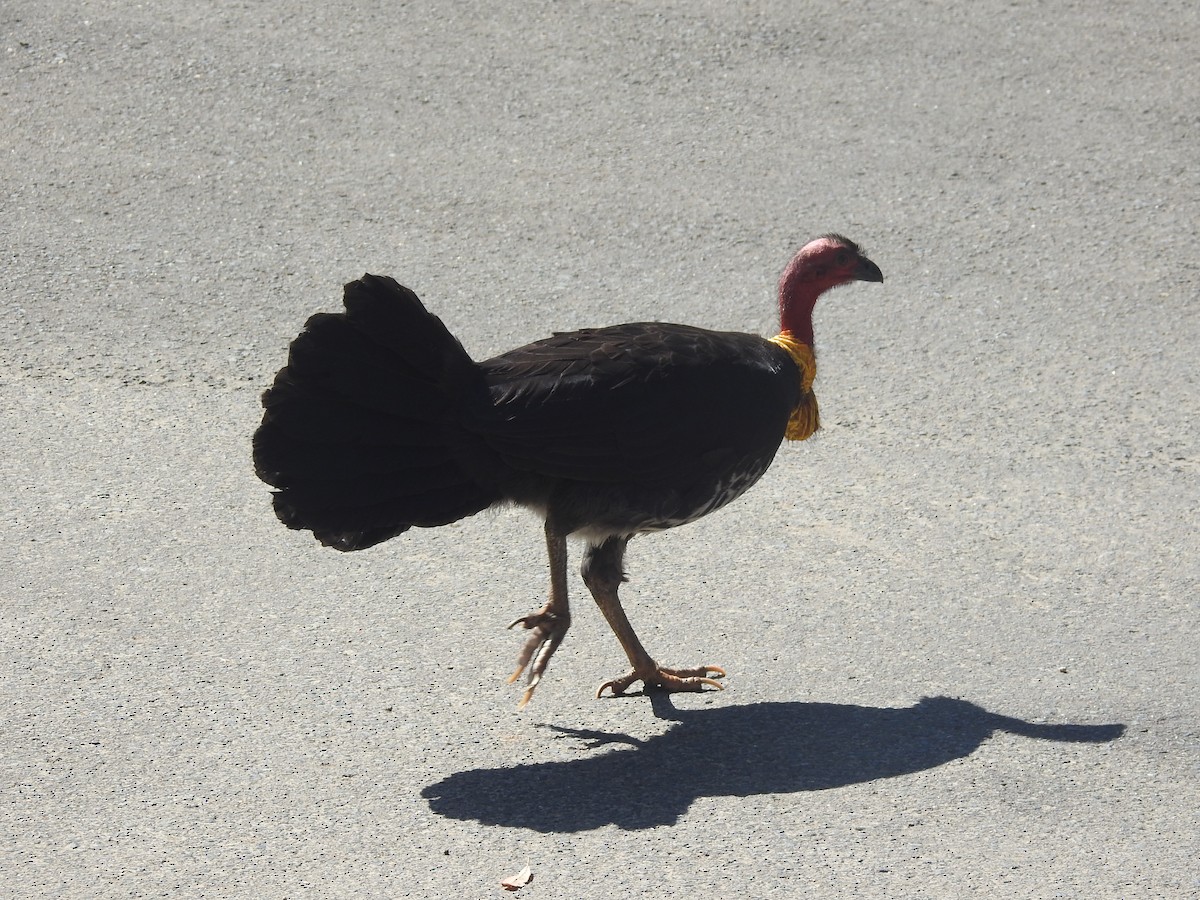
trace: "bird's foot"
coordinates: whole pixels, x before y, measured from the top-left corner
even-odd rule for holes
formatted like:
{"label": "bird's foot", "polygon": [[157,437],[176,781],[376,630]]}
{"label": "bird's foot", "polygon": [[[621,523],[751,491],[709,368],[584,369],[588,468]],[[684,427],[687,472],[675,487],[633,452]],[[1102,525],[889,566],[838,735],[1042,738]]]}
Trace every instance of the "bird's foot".
{"label": "bird's foot", "polygon": [[570,614],[554,613],[544,609],[515,619],[507,628],[511,629],[520,625],[531,632],[519,653],[517,667],[507,680],[509,684],[515,682],[532,662],[527,678],[527,687],[517,708],[522,710],[532,698],[534,691],[546,669],[552,656],[562,641],[570,625]]}
{"label": "bird's foot", "polygon": [[699,692],[709,685],[723,691],[724,686],[716,680],[725,676],[725,670],[713,664],[685,669],[677,669],[655,666],[648,671],[640,672],[636,669],[619,678],[605,682],[597,690],[596,697],[600,698],[606,689],[611,690],[614,696],[622,695],[634,682],[641,681],[647,690],[660,690],[668,692]]}

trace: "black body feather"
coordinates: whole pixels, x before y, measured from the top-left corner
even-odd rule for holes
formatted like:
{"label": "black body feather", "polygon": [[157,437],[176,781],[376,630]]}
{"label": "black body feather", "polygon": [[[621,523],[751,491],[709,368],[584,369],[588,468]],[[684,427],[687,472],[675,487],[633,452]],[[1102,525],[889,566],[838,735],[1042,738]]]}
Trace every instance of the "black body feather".
{"label": "black body feather", "polygon": [[288,363],[263,396],[264,419],[253,440],[256,473],[275,488],[275,511],[288,527],[310,529],[322,542],[343,550],[363,549],[415,526],[439,526],[501,502],[514,502],[541,510],[559,531],[627,535],[690,522],[739,495],[765,472],[782,440],[788,417],[800,398],[799,369],[784,350],[757,336],[660,323],[638,323],[559,334],[476,364],[438,318],[426,311],[414,293],[389,278],[367,275],[345,287],[345,313],[314,315],[291,346]]}

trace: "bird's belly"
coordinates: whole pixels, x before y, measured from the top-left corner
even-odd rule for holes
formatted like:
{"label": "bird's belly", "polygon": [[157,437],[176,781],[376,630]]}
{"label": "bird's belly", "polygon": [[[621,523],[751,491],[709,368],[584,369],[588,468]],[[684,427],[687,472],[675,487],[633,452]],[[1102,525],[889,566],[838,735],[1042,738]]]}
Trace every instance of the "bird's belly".
{"label": "bird's belly", "polygon": [[[615,491],[611,486],[602,491],[569,491],[572,497],[561,496],[564,511],[579,524],[573,532],[592,541],[616,534],[629,535],[662,531],[692,522],[722,507],[742,495],[760,479],[771,462],[770,457],[729,472],[716,480],[700,485],[648,488],[644,485]],[[570,512],[583,513],[576,517]]]}
{"label": "bird's belly", "polygon": [[765,472],[766,466],[733,473],[713,486],[711,492],[707,498],[698,497],[689,503],[681,503],[673,510],[663,510],[660,514],[648,517],[637,529],[642,532],[650,532],[663,530],[692,522],[720,508],[738,498],[757,482]]}

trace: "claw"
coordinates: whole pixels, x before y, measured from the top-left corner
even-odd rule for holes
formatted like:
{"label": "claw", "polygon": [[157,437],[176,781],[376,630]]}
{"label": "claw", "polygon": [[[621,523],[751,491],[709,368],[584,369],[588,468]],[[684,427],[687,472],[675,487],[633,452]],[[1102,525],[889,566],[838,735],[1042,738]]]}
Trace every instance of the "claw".
{"label": "claw", "polygon": [[623,677],[605,682],[596,690],[595,699],[600,699],[606,689],[611,689],[613,696],[620,696],[637,678],[636,673],[631,673]]}
{"label": "claw", "polygon": [[[541,639],[535,632],[526,642],[519,653],[517,667],[507,679],[505,683],[512,684],[521,676],[533,655],[534,650],[541,643]],[[520,623],[527,629],[533,629],[537,627],[531,620],[536,616],[532,614],[515,619],[506,629],[510,630]]]}
{"label": "claw", "polygon": [[518,711],[523,710],[532,698],[536,682],[527,688],[518,704]]}

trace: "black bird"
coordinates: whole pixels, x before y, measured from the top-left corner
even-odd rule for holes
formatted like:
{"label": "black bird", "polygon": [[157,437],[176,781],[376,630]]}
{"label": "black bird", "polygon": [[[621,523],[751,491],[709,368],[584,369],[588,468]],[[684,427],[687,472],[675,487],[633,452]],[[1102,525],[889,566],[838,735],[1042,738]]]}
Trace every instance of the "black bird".
{"label": "black bird", "polygon": [[544,516],[551,580],[546,606],[514,621],[529,631],[510,682],[529,669],[525,706],[570,626],[566,572],[568,535],[586,540],[581,575],[629,658],[633,670],[600,686],[620,695],[636,681],[670,691],[699,691],[726,674],[720,667],[663,668],[643,649],[618,600],[625,547],[632,536],[689,523],[739,497],[764,474],[783,439],[804,440],[818,428],[811,312],[820,293],[853,280],[882,282],[881,270],[851,240],[831,233],[803,245],[785,269],[779,287],[781,334],[772,338],[663,323],[626,324],[557,334],[477,364],[413,292],[387,277],[368,275],[345,286],[343,312],[314,314],[290,347],[288,362],[262,397],[265,414],[253,442],[256,473],[273,488],[274,511],[289,528],[310,530],[321,543],[343,551],[366,549],[411,528],[441,526],[498,504],[516,503]]}

